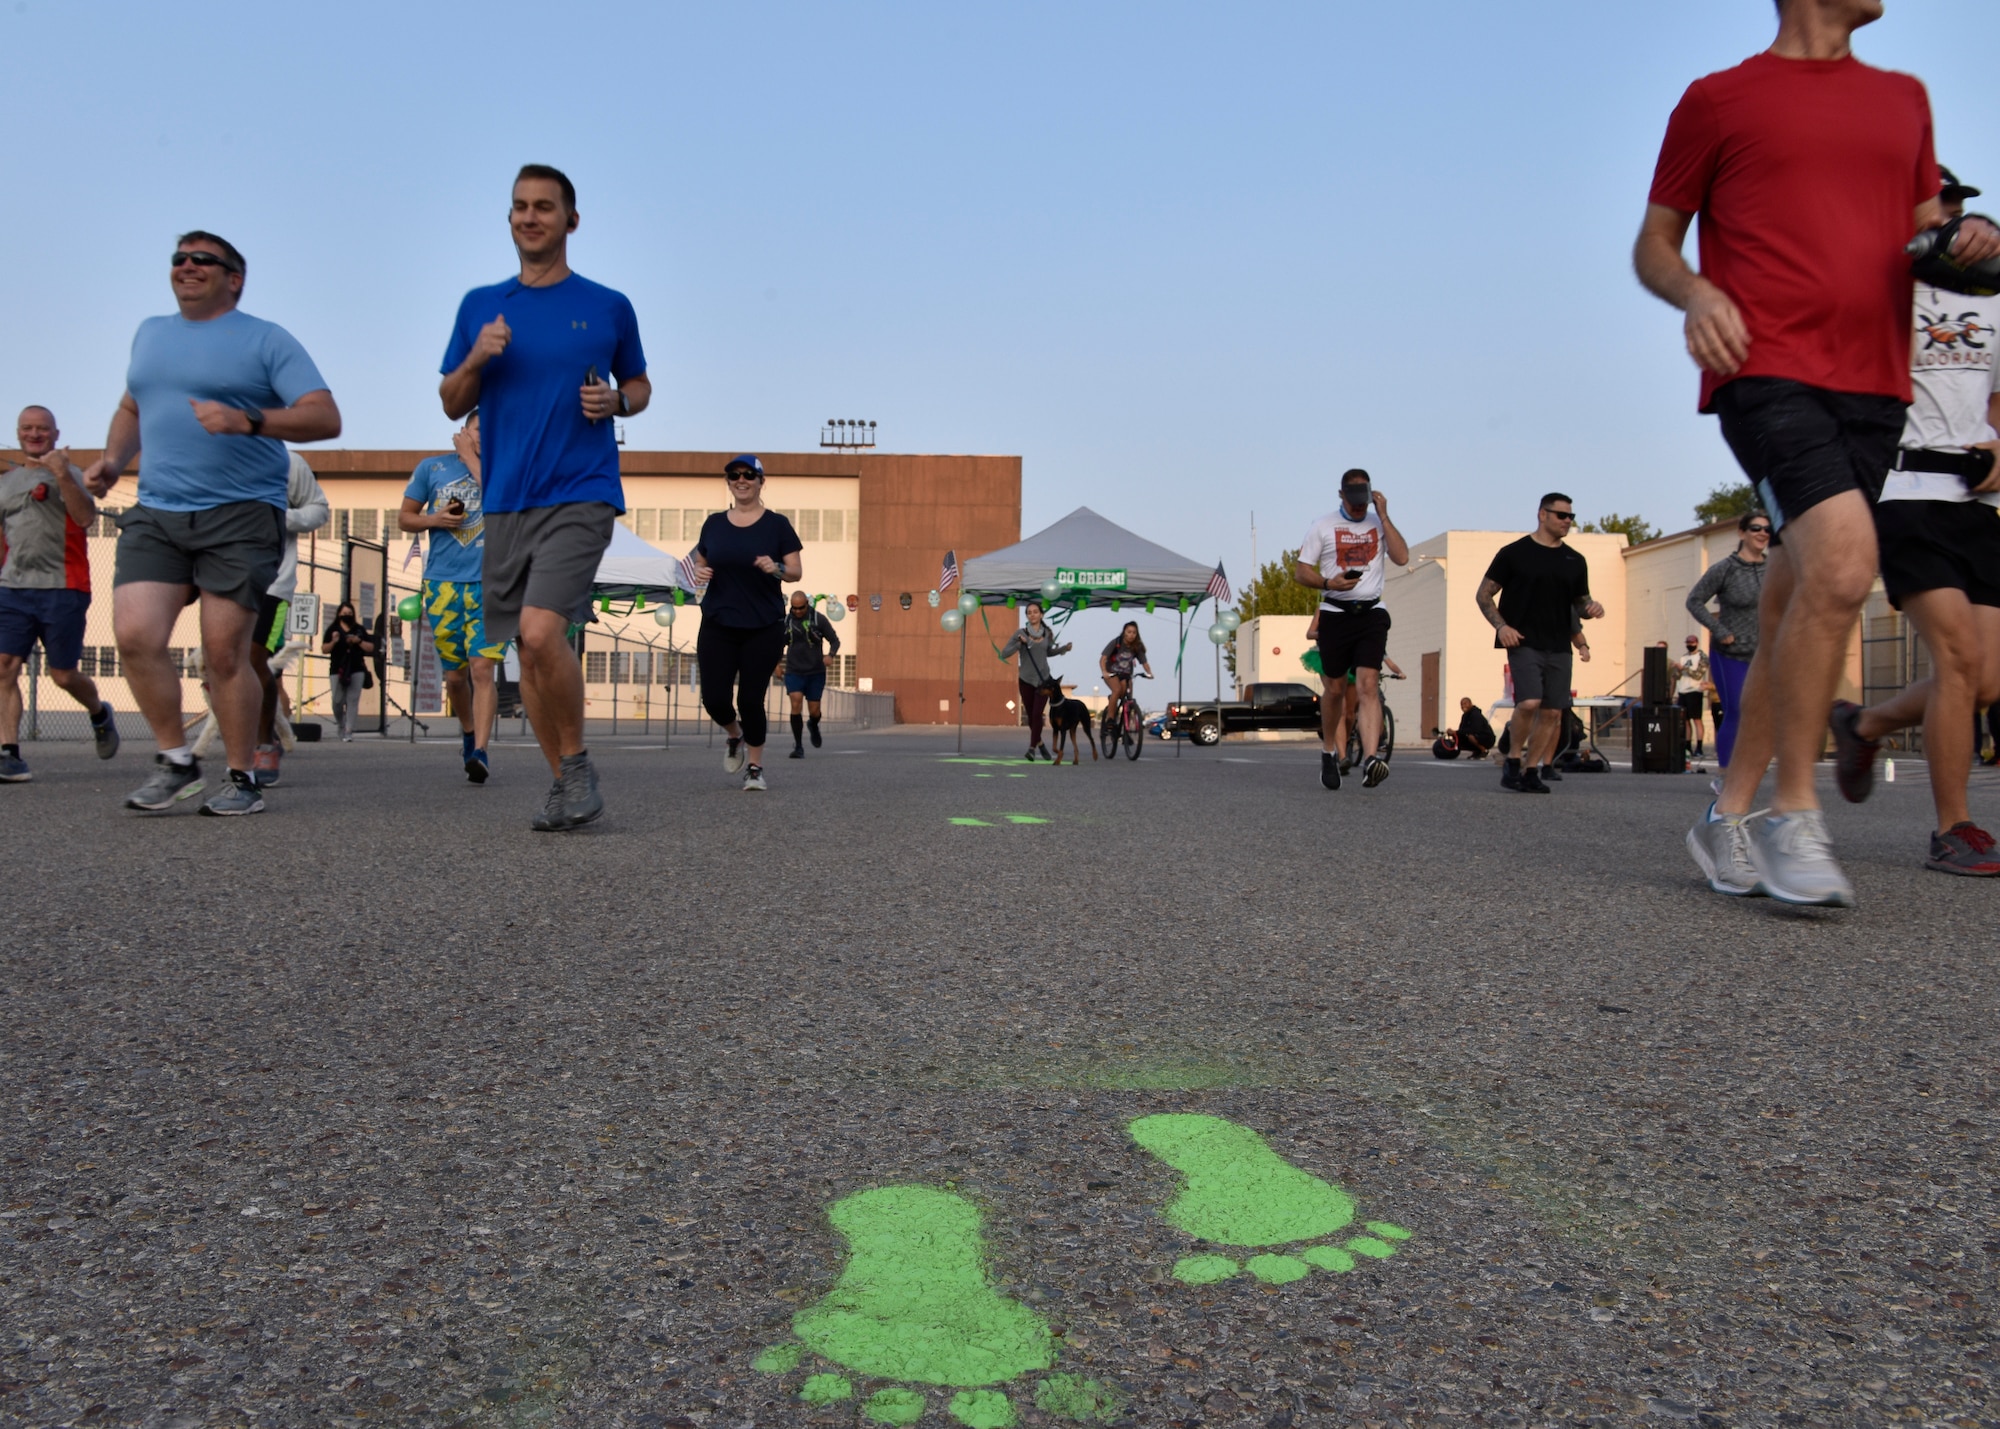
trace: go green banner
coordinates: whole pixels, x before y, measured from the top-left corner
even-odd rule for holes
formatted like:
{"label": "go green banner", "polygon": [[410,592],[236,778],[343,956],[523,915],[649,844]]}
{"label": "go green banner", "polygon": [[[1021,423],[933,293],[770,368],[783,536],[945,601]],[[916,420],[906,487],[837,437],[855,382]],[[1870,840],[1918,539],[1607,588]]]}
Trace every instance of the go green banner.
{"label": "go green banner", "polygon": [[1068,589],[1099,590],[1124,590],[1127,584],[1127,572],[1124,568],[1108,569],[1086,569],[1058,568],[1055,576],[1057,583]]}

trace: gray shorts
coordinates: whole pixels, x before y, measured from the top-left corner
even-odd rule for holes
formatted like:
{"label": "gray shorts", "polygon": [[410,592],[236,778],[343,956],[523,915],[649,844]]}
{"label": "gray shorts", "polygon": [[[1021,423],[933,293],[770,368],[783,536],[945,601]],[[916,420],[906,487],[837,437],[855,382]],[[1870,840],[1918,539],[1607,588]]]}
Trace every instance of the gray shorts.
{"label": "gray shorts", "polygon": [[484,627],[488,642],[497,645],[519,638],[521,609],[527,605],[556,612],[575,624],[588,617],[593,581],[610,540],[617,513],[608,502],[579,502],[505,513],[487,510],[483,566]]}
{"label": "gray shorts", "polygon": [[1554,710],[1569,709],[1572,704],[1571,688],[1573,655],[1569,648],[1559,653],[1533,649],[1522,644],[1507,651],[1509,669],[1512,675],[1516,704],[1533,699],[1540,701],[1542,708]]}
{"label": "gray shorts", "polygon": [[262,501],[243,501],[194,512],[161,511],[143,506],[132,506],[116,519],[120,529],[115,558],[113,587],[133,582],[158,582],[193,587],[205,593],[217,595],[256,612],[277,575],[282,560],[285,528],[284,511]]}

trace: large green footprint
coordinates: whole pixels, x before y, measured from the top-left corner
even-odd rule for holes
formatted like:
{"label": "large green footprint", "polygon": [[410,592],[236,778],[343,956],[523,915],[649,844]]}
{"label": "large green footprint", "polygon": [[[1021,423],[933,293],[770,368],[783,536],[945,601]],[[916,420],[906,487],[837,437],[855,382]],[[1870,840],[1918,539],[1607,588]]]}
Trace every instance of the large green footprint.
{"label": "large green footprint", "polygon": [[[808,1349],[840,1370],[912,1384],[957,1388],[946,1409],[971,1429],[1004,1429],[1017,1419],[1007,1394],[990,1388],[1053,1364],[1056,1348],[1047,1322],[1027,1307],[1000,1294],[987,1275],[978,1209],[957,1195],[923,1186],[891,1186],[858,1193],[831,1205],[828,1218],[849,1245],[849,1259],[840,1279],[821,1301],[795,1314],[792,1327],[800,1342],[774,1346],[757,1357],[754,1368],[767,1373],[790,1373]],[[1117,1394],[1106,1385],[1058,1374],[1040,1382],[1035,1399],[1040,1408],[1067,1418],[1108,1420],[1118,1416]],[[914,1424],[924,1413],[927,1398],[920,1390],[892,1386],[873,1393],[861,1407],[867,1419],[890,1425]],[[812,1373],[800,1387],[800,1397],[812,1405],[852,1399],[854,1386],[842,1372]]]}
{"label": "large green footprint", "polygon": [[1229,1247],[1264,1250],[1241,1264],[1230,1255],[1200,1254],[1180,1258],[1172,1270],[1178,1280],[1200,1285],[1226,1279],[1245,1269],[1265,1283],[1284,1284],[1306,1277],[1314,1267],[1336,1272],[1353,1270],[1357,1256],[1384,1260],[1411,1232],[1387,1222],[1366,1222],[1367,1234],[1350,1236],[1339,1244],[1315,1244],[1291,1254],[1271,1253],[1269,1248],[1325,1238],[1350,1225],[1356,1211],[1353,1199],[1342,1189],[1298,1169],[1276,1154],[1255,1131],[1218,1117],[1196,1114],[1158,1114],[1134,1120],[1128,1129],[1135,1143],[1184,1175],[1186,1184],[1162,1212],[1172,1224],[1194,1238]]}

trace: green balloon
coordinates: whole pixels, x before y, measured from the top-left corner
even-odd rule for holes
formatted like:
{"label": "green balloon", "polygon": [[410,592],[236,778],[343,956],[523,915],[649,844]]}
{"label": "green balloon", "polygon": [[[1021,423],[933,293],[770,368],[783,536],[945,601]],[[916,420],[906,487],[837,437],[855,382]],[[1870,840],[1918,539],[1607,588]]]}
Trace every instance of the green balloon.
{"label": "green balloon", "polygon": [[397,605],[397,615],[400,620],[407,623],[416,622],[421,614],[421,598],[416,595],[409,595],[402,598]]}

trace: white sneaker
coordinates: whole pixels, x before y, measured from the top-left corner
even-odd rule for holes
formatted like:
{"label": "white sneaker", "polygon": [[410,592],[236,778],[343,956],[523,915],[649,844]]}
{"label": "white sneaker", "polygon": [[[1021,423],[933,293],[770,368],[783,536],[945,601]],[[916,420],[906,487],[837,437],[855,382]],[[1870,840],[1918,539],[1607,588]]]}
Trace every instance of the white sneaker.
{"label": "white sneaker", "polygon": [[1783,902],[1808,906],[1853,906],[1855,892],[1834,858],[1823,815],[1817,808],[1748,820],[1748,853],[1765,893]]}
{"label": "white sneaker", "polygon": [[737,738],[728,739],[724,760],[724,767],[726,772],[733,775],[743,771],[748,756],[744,753],[741,740]]}
{"label": "white sneaker", "polygon": [[1764,892],[1749,854],[1748,824],[1768,814],[1762,810],[1740,816],[1726,815],[1715,817],[1712,803],[1687,834],[1688,849],[1714,891],[1732,896],[1761,896]]}
{"label": "white sneaker", "polygon": [[744,792],[764,792],[768,790],[768,786],[764,778],[762,767],[757,765],[753,765],[748,767],[742,786]]}

